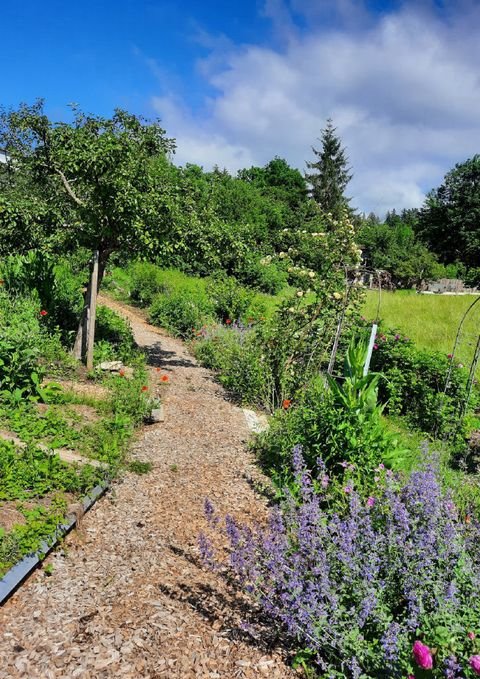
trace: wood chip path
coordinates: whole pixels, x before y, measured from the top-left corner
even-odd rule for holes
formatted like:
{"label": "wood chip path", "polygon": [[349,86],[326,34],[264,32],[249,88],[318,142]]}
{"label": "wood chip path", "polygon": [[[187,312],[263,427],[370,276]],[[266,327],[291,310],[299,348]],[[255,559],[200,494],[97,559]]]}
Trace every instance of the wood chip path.
{"label": "wood chip path", "polygon": [[[246,446],[249,433],[243,411],[226,400],[225,395],[206,370],[198,366],[181,342],[144,322],[140,312],[108,300],[108,305],[122,312],[130,320],[138,343],[149,351],[151,384],[164,394],[165,422],[145,428],[134,445],[133,457],[153,463],[153,470],[142,477],[127,472],[82,520],[80,526],[51,557],[53,576],[37,570],[0,611],[0,679],[27,678],[99,679],[107,677],[146,678],[285,678],[298,676],[288,665],[268,626],[262,627],[248,601],[219,574],[204,570],[199,561],[196,536],[204,528],[203,503],[207,495],[221,512],[252,520],[265,516],[265,503],[253,489],[251,479],[260,477]],[[160,383],[157,368],[169,376],[168,387]]]}

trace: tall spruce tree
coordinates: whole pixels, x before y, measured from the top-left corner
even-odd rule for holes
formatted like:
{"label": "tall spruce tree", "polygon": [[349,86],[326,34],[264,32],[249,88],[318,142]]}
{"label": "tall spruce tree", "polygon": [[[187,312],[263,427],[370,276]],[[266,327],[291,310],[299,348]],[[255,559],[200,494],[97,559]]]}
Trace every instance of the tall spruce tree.
{"label": "tall spruce tree", "polygon": [[331,119],[328,119],[326,125],[321,134],[321,150],[311,147],[317,159],[312,162],[307,162],[307,168],[313,171],[305,174],[306,181],[311,185],[310,194],[325,212],[329,212],[336,216],[345,208],[350,209],[348,204],[350,199],[344,196],[344,192],[352,176],[345,151],[342,147],[339,137],[335,134],[336,130]]}

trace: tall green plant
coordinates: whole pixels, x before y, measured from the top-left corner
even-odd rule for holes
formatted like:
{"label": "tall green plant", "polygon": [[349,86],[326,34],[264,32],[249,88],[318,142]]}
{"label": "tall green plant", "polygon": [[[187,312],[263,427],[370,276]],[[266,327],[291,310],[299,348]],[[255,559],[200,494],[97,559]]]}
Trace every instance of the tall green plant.
{"label": "tall green plant", "polygon": [[381,374],[370,372],[364,376],[364,370],[368,353],[368,344],[364,341],[357,342],[353,339],[350,343],[344,359],[344,373],[342,383],[327,373],[327,380],[335,402],[338,406],[355,413],[381,414],[384,406],[378,406],[378,390]]}

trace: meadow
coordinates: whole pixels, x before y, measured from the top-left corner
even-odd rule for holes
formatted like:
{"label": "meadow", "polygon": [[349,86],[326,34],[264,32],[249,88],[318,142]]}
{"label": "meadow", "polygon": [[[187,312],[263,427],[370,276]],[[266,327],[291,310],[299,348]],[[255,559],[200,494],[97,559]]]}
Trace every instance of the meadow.
{"label": "meadow", "polygon": [[[381,295],[378,316],[385,326],[398,330],[412,339],[419,348],[431,351],[437,351],[448,355],[452,352],[458,327],[464,314],[477,297],[470,295],[453,296],[445,295],[427,295],[417,294],[413,291],[383,291]],[[467,366],[471,363],[480,328],[480,302],[474,308],[465,323],[456,355],[457,359]],[[365,317],[369,320],[376,320],[379,297],[377,291],[368,291],[363,310]]]}

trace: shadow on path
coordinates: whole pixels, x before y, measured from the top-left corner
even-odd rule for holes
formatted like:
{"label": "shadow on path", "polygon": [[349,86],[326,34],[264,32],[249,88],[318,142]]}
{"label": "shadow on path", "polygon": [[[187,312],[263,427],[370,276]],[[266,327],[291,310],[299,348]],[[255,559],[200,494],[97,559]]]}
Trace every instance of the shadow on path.
{"label": "shadow on path", "polygon": [[179,358],[177,353],[163,349],[161,342],[156,342],[155,344],[143,347],[147,355],[147,364],[154,367],[161,367],[165,368],[172,367],[180,367],[197,368],[198,366],[190,360],[185,358]]}

